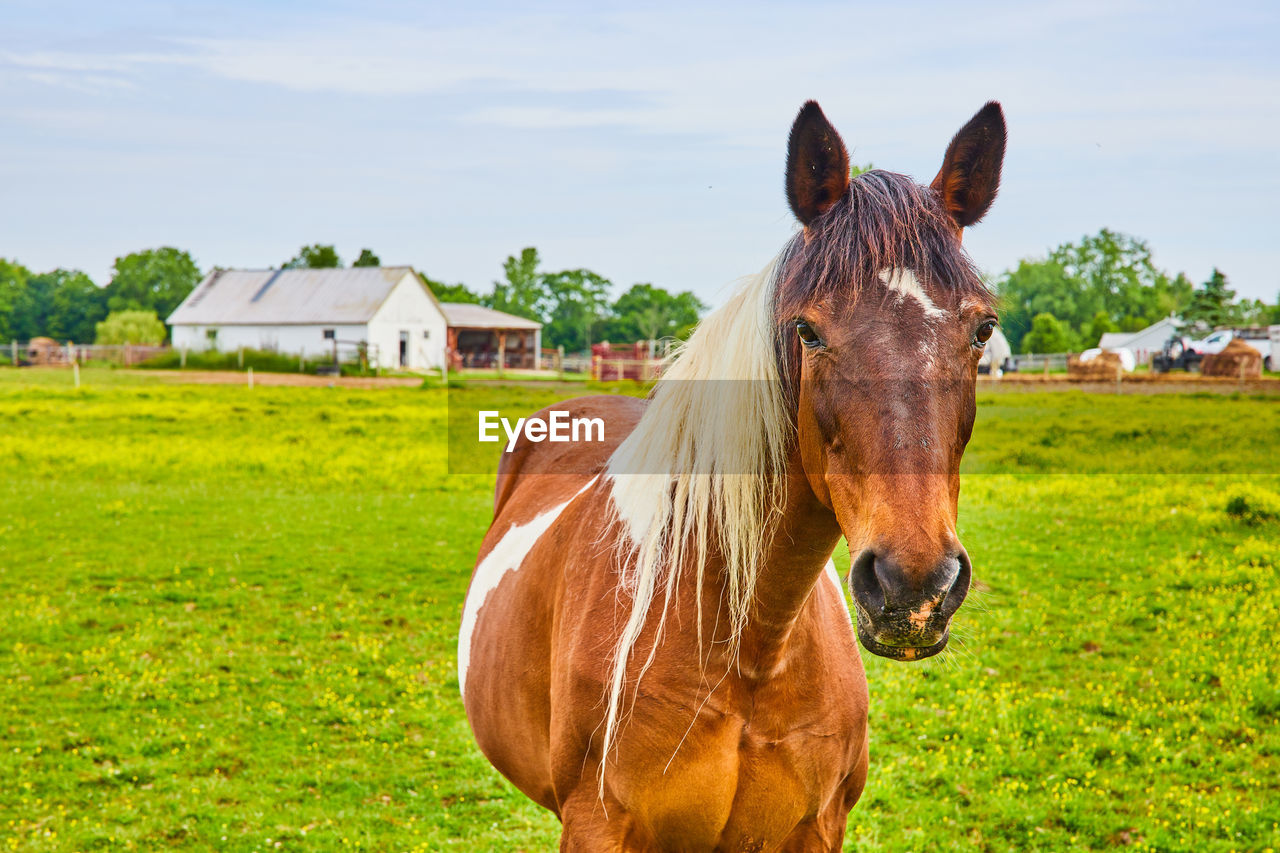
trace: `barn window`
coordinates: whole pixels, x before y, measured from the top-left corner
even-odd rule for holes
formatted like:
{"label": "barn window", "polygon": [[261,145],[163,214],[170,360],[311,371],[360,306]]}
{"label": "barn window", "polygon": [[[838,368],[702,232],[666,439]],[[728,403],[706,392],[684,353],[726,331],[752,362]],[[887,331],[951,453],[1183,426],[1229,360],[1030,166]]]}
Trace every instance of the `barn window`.
{"label": "barn window", "polygon": [[217,328],[210,328],[205,331],[206,340],[211,344],[216,343],[218,332]]}
{"label": "barn window", "polygon": [[425,339],[429,339],[430,337],[430,330],[424,330],[423,333],[423,338]]}
{"label": "barn window", "polygon": [[334,329],[323,329],[323,339],[328,340],[332,340],[336,337]]}

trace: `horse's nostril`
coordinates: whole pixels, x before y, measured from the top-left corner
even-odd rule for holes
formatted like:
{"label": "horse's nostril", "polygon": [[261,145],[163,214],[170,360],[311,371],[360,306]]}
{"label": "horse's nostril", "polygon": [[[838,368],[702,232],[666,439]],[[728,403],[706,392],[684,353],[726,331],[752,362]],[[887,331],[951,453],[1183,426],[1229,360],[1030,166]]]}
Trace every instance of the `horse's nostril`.
{"label": "horse's nostril", "polygon": [[962,547],[954,560],[956,567],[955,573],[947,588],[945,596],[940,605],[940,609],[945,618],[950,619],[960,607],[966,597],[970,586],[972,569],[970,559]]}
{"label": "horse's nostril", "polygon": [[850,590],[854,598],[864,608],[872,612],[878,612],[885,607],[885,595],[876,569],[877,557],[872,549],[864,549],[851,566],[849,578]]}

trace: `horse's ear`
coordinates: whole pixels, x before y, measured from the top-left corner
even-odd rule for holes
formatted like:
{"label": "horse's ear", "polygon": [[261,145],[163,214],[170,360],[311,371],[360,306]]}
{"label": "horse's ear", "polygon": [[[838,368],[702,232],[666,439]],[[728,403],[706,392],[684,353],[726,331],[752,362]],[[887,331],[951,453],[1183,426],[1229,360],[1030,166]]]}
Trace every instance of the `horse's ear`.
{"label": "horse's ear", "polygon": [[939,193],[946,208],[960,228],[975,224],[987,213],[998,191],[1006,142],[1006,129],[1002,110],[998,102],[990,101],[955,135],[948,148],[942,167],[930,186]]}
{"label": "horse's ear", "polygon": [[815,101],[808,101],[801,109],[793,125],[789,136],[786,179],[786,189],[789,205],[799,221],[806,226],[838,201],[848,188],[850,180],[849,157],[843,141]]}

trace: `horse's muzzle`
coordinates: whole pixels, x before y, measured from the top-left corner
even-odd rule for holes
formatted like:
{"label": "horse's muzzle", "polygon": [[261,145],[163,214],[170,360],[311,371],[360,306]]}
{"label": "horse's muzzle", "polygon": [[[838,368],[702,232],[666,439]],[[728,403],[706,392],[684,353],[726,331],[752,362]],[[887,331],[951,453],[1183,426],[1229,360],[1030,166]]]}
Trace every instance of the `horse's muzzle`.
{"label": "horse's muzzle", "polygon": [[958,548],[926,573],[909,573],[888,554],[866,549],[852,563],[849,583],[855,607],[858,636],[865,648],[874,654],[898,660],[918,660],[938,654],[947,646],[950,620],[966,597],[970,585],[971,569],[969,558],[962,548]]}

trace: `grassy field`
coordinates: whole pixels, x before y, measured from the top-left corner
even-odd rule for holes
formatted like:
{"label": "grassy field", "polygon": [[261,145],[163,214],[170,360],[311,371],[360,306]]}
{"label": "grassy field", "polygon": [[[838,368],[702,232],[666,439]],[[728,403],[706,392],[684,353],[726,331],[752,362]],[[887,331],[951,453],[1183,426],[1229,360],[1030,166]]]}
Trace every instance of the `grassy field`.
{"label": "grassy field", "polygon": [[[0,749],[0,849],[545,850],[555,847],[558,824],[492,772],[472,743],[457,694],[455,636],[471,564],[489,518],[490,481],[445,472],[445,391],[161,385],[110,371],[85,371],[84,389],[69,389],[66,372],[0,371],[0,706],[5,711]],[[1077,393],[983,393],[964,483],[959,531],[974,559],[978,590],[957,616],[953,651],[911,666],[866,656],[872,695],[872,766],[866,794],[851,816],[848,848],[874,851],[1055,849],[1260,850],[1280,846],[1280,401],[1222,396],[1089,396]],[[583,391],[552,384],[545,387],[467,387],[454,400],[515,411]]]}

